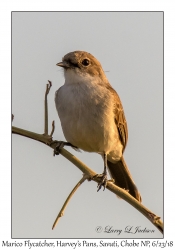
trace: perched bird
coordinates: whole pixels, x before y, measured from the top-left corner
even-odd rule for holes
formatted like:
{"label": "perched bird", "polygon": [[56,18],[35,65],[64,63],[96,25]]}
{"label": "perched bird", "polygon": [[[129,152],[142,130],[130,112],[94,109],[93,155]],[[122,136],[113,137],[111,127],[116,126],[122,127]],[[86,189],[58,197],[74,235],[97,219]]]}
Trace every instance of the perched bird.
{"label": "perched bird", "polygon": [[64,68],[64,73],[65,81],[64,85],[57,90],[55,94],[55,102],[57,111],[60,119],[63,132],[68,144],[89,152],[96,152],[102,155],[104,160],[104,170],[101,176],[102,180],[98,187],[105,186],[107,181],[107,167],[111,176],[115,180],[115,184],[122,188],[127,190],[134,197],[141,202],[141,197],[124,160],[123,155],[128,139],[128,130],[123,108],[119,96],[110,84],[105,74],[99,61],[92,55],[84,51],[75,51],[67,54],[62,58],[62,62],[57,63],[56,65]]}

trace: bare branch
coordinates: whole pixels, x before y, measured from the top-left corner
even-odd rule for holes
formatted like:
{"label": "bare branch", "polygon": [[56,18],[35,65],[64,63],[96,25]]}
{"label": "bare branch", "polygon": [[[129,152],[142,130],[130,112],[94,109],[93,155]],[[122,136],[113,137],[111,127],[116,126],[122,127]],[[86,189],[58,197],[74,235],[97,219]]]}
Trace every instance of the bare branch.
{"label": "bare branch", "polygon": [[79,187],[85,180],[89,178],[89,175],[88,177],[85,173],[79,182],[78,182],[69,195],[61,209],[58,215],[55,220],[54,225],[53,223],[52,229],[54,229],[56,225],[57,224],[59,219],[64,215],[64,209],[65,211],[67,204],[68,206],[68,203],[73,195]]}
{"label": "bare branch", "polygon": [[[126,201],[134,207],[140,212],[149,220],[150,220],[153,225],[158,228],[158,229],[162,234],[163,232],[163,223],[158,216],[153,213],[139,202],[133,197],[125,190],[117,186],[110,181],[107,182],[107,186],[106,188],[118,196]],[[66,158],[82,171],[82,172],[88,176],[94,181],[98,183],[102,180],[98,176],[96,172],[95,172],[87,166],[76,157],[69,152],[63,148],[60,150],[60,154],[64,156]],[[29,131],[14,127],[12,127],[12,133],[24,136],[41,142],[54,149],[57,145],[57,141],[53,141],[51,137],[40,134],[34,133]]]}
{"label": "bare branch", "polygon": [[52,121],[52,129],[50,135],[51,138],[55,130],[55,123],[56,122]]}
{"label": "bare branch", "polygon": [[47,97],[52,86],[51,80],[50,82],[48,79],[48,84],[46,84],[45,99],[45,107],[44,111],[45,109],[44,122],[44,134],[47,135],[48,135],[48,106]]}
{"label": "bare branch", "polygon": [[[144,206],[132,196],[128,193],[128,191],[121,188],[117,186],[111,181],[110,182],[108,179],[106,188],[115,194],[123,199],[134,207],[140,212],[156,227],[157,227],[160,232],[163,233],[163,223],[160,219],[160,217],[151,212],[151,211]],[[41,142],[55,150],[58,143],[58,141],[54,140],[52,140],[52,136],[54,132],[55,128],[54,120],[52,123],[52,129],[50,135],[48,135],[48,109],[47,96],[49,92],[52,85],[51,81],[47,81],[50,82],[46,85],[45,100],[45,116],[44,121],[45,125],[44,134],[40,134],[25,130],[12,126],[12,133],[27,137]],[[98,183],[102,182],[101,181],[101,178],[92,170],[77,158],[69,152],[63,148],[61,148],[59,152],[62,155],[66,158],[82,171],[84,174],[83,178],[79,181],[70,194],[66,200],[55,221],[53,225],[53,229],[62,215],[70,199],[81,184],[82,183],[87,179],[92,180]],[[12,114],[12,121],[14,116]]]}

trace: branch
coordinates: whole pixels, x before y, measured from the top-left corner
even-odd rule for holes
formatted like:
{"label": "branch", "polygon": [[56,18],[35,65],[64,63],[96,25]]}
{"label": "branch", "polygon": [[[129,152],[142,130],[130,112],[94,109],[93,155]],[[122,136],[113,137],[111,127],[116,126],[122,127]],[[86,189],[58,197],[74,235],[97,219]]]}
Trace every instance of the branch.
{"label": "branch", "polygon": [[[157,216],[152,212],[144,206],[128,193],[128,192],[112,183],[112,182],[108,181],[107,183],[107,187],[106,188],[115,194],[123,199],[134,207],[140,212],[149,220],[150,220],[153,225],[158,228],[158,229],[162,234],[163,232],[163,222],[159,219],[161,218]],[[100,178],[96,176],[98,174],[92,170],[82,162],[79,159],[63,148],[60,149],[60,154],[62,155],[71,162],[77,167],[85,174],[94,181],[98,183],[102,180]],[[54,141],[51,136],[40,134],[35,133],[12,126],[12,133],[27,137],[41,142],[54,149],[57,145],[58,141]]]}
{"label": "branch", "polygon": [[47,135],[48,135],[48,110],[47,95],[48,95],[50,90],[52,86],[52,82],[48,80],[48,84],[46,84],[45,99],[45,114],[44,119],[45,117],[44,122],[44,134]]}
{"label": "branch", "polygon": [[[54,120],[52,123],[52,129],[50,135],[48,133],[48,109],[47,96],[49,92],[52,85],[51,81],[48,81],[48,84],[46,85],[45,100],[45,109],[44,130],[44,134],[40,134],[25,130],[12,126],[12,133],[27,137],[34,140],[39,141],[50,147],[54,149],[54,151],[55,151],[59,141],[53,140],[52,141],[52,136],[54,132],[55,128]],[[101,178],[92,170],[77,158],[69,152],[63,148],[60,148],[59,153],[69,160],[71,162],[83,172],[84,174],[83,178],[80,180],[71,192],[66,200],[57,217],[53,225],[52,229],[55,227],[60,217],[63,216],[63,213],[70,199],[81,184],[87,179],[92,180],[98,183],[102,182],[101,181]],[[161,218],[157,216],[140,203],[125,190],[117,186],[110,181],[108,181],[107,184],[106,188],[129,203],[145,216],[155,227],[157,227],[160,232],[163,233],[163,222],[159,219]],[[12,121],[14,117],[12,114]]]}
{"label": "branch", "polygon": [[55,220],[54,225],[53,223],[52,229],[54,229],[56,225],[57,224],[59,219],[64,215],[64,211],[66,207],[68,204],[68,203],[75,192],[83,182],[87,179],[88,179],[88,176],[84,174],[80,181],[78,182],[69,195],[61,209],[56,219]]}

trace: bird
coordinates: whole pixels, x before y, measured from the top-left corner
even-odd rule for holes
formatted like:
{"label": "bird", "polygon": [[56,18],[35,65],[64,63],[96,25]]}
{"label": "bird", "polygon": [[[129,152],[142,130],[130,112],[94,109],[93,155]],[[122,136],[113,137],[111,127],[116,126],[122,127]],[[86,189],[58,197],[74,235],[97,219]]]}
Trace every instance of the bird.
{"label": "bird", "polygon": [[89,152],[95,152],[101,155],[104,161],[104,172],[100,175],[101,181],[98,185],[98,191],[103,185],[105,189],[107,181],[107,170],[117,186],[126,190],[136,199],[140,202],[142,201],[141,196],[135,184],[125,161],[123,154],[127,144],[128,138],[128,129],[123,107],[119,96],[109,82],[102,67],[100,62],[91,54],[85,51],[78,51],[70,52],[63,57],[61,62],[57,63],[56,65],[63,68],[65,81],[64,85],[59,88],[55,93],[55,104],[64,135],[67,141],[64,145],[71,145],[78,149]]}

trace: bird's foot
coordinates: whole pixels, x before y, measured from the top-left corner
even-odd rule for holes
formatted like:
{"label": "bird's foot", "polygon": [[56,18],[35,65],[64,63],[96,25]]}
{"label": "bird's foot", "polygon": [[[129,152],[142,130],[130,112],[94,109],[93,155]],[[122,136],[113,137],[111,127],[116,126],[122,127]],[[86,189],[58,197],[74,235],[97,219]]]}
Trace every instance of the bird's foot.
{"label": "bird's foot", "polygon": [[77,147],[68,142],[60,141],[56,141],[56,145],[54,149],[53,155],[56,156],[54,155],[59,155],[60,154],[60,150],[65,146],[70,146],[74,148],[75,150],[79,149]]}
{"label": "bird's foot", "polygon": [[97,192],[101,189],[102,185],[104,187],[103,191],[104,191],[107,185],[108,180],[107,179],[107,172],[103,172],[102,174],[97,174],[96,177],[100,177],[101,179],[102,180],[98,183],[97,188]]}

